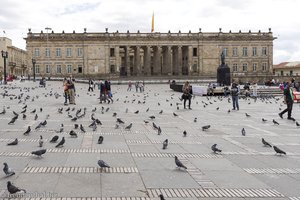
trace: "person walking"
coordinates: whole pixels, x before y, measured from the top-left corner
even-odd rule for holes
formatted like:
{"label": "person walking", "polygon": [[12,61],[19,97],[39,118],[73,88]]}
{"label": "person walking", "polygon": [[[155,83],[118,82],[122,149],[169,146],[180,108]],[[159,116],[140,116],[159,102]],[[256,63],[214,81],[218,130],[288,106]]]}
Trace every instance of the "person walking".
{"label": "person walking", "polygon": [[63,84],[64,94],[65,102],[64,100],[64,105],[67,105],[68,101],[67,103],[68,99],[70,100],[68,92],[67,78],[64,78]]}
{"label": "person walking", "polygon": [[231,89],[231,93],[233,105],[233,110],[237,110],[235,109],[239,110],[239,105],[238,101],[240,92],[240,89],[237,83],[233,82],[232,85]]}
{"label": "person walking", "polygon": [[292,111],[294,100],[293,90],[292,83],[290,80],[287,84],[286,88],[284,90],[284,103],[287,104],[287,108],[281,112],[279,114],[280,118],[284,119],[283,118],[283,113],[284,115],[287,111],[288,113],[288,118],[286,119],[294,121],[296,120],[291,116],[292,112]]}
{"label": "person walking", "polygon": [[132,83],[129,79],[127,91],[131,91],[132,87]]}
{"label": "person walking", "polygon": [[186,102],[188,99],[189,103],[189,109],[191,109],[191,102],[192,92],[192,88],[188,81],[186,81],[185,84],[184,84],[182,89],[183,93],[182,98],[184,101],[184,109],[186,109]]}
{"label": "person walking", "polygon": [[90,78],[88,83],[89,85],[88,92],[92,91],[92,93],[94,89],[93,85],[94,87],[94,83],[92,79]]}
{"label": "person walking", "polygon": [[106,94],[108,102],[109,105],[110,102],[110,100],[112,104],[113,102],[111,88],[111,84],[109,80],[106,80],[104,84],[105,84]]}

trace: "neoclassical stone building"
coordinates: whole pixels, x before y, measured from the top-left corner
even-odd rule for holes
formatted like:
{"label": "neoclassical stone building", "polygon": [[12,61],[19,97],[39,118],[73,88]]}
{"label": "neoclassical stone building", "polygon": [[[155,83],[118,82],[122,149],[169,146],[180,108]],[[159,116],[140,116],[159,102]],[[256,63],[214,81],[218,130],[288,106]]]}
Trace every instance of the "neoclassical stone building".
{"label": "neoclassical stone building", "polygon": [[78,77],[83,76],[107,76],[114,77],[125,76],[129,77],[138,76],[162,76],[166,77],[170,76],[201,76],[214,77],[220,62],[220,55],[223,50],[226,57],[226,62],[231,69],[233,76],[264,76],[272,73],[273,59],[273,42],[274,38],[270,28],[268,32],[250,32],[225,33],[221,31],[212,33],[201,32],[201,30],[197,33],[170,33],[139,33],[130,33],[108,32],[90,33],[84,29],[84,33],[66,33],[63,31],[60,33],[49,32],[51,33],[34,33],[29,29],[26,40],[28,56],[31,61],[33,57],[36,61],[36,73],[41,75],[50,76],[63,76],[74,75]]}

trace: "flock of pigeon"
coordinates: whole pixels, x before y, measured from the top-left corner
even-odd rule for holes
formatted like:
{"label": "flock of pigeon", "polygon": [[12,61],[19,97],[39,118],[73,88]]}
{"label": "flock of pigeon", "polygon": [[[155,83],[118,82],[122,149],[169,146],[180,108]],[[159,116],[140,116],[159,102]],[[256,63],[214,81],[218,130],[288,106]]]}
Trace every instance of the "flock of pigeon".
{"label": "flock of pigeon", "polygon": [[[7,124],[12,126],[20,120],[25,120],[29,114],[36,121],[40,118],[38,114],[43,112],[43,108],[38,109],[34,108],[30,109],[31,105],[34,105],[34,101],[40,98],[38,95],[34,96],[30,95],[30,91],[37,89],[36,87],[29,88],[16,86],[12,85],[13,86],[1,86],[0,95],[4,98],[8,98],[13,101],[17,101],[18,104],[21,105],[21,111],[16,111],[18,107],[10,108],[10,106],[4,105],[2,111],[0,111],[0,116],[9,116],[13,113],[13,116]],[[57,115],[65,115],[73,123],[74,127],[68,132],[71,139],[72,138],[78,138],[78,132],[85,133],[87,128],[97,132],[97,128],[103,124],[100,119],[96,117],[96,111],[99,110],[99,106],[96,106],[89,111],[87,107],[82,108],[70,107],[61,107],[57,108]],[[66,133],[63,122],[59,126],[58,130],[54,130],[55,135],[48,139],[49,143],[55,144],[54,148],[63,148],[66,141],[64,136],[61,137],[62,133]],[[48,121],[51,117],[48,113],[45,119],[41,120],[36,126],[27,126],[27,129],[23,133],[24,136],[29,136],[34,132],[47,128]],[[143,105],[147,105],[146,102],[149,93],[145,93],[140,95],[134,93],[132,101],[128,96],[125,97],[124,104],[129,103],[135,103]],[[116,122],[114,128],[118,129],[122,128],[127,131],[130,131],[134,124],[133,122],[126,125],[125,120],[118,116],[118,113],[113,112],[111,117],[114,117]],[[218,101],[226,100],[230,103],[230,98],[220,97],[207,97],[207,99],[200,102],[196,101],[195,104],[198,105],[202,103],[203,108],[204,108]],[[39,135],[38,145],[39,149],[31,152],[31,154],[40,158],[47,152],[47,149],[43,148],[45,142],[43,136]],[[157,131],[157,135],[162,135],[162,129],[155,121],[156,115],[149,115],[148,119],[143,119],[143,121],[146,125],[151,124],[154,130]],[[10,194],[14,194],[27,191],[25,189],[21,189],[13,185],[11,181],[7,181],[7,189]],[[271,96],[262,98],[254,99],[254,103],[258,100],[267,103],[279,103],[281,110],[280,98],[276,98]],[[171,107],[176,105],[177,111],[182,103],[173,96],[176,94],[171,94],[169,98],[165,100]],[[280,155],[287,153],[275,146],[273,146],[262,137],[262,144],[266,147],[273,147],[274,151]],[[16,174],[5,161],[3,171],[8,178]],[[53,97],[57,99],[63,97],[52,89],[42,94],[46,97]],[[180,169],[188,169],[175,155],[175,165]],[[103,160],[98,160],[97,164],[101,168],[110,168],[110,165]],[[222,150],[217,147],[217,143],[211,146],[212,153],[222,153]],[[103,114],[109,113],[111,107],[100,106],[100,112]],[[90,123],[85,125],[77,123],[82,118],[87,118],[89,115]],[[168,149],[169,140],[165,139],[162,144],[162,149]],[[11,142],[6,144],[12,146],[19,144],[18,138],[16,138]],[[211,125],[205,125],[201,127],[202,131],[208,131],[211,127]],[[104,141],[104,137],[100,135],[97,142],[100,146]],[[171,111],[174,118],[179,117],[179,112]],[[246,131],[243,127],[241,131],[242,136],[246,136]],[[186,129],[183,132],[183,138],[188,136]],[[138,115],[141,111],[137,110],[131,113]],[[161,110],[156,114],[162,115],[165,110]],[[272,120],[275,125],[279,125],[280,124],[274,119]],[[246,117],[250,118],[251,114],[245,113]],[[267,119],[262,118],[262,122],[267,123]],[[129,112],[129,108],[125,108],[125,113]],[[149,112],[150,108],[146,108],[144,112]],[[197,124],[197,117],[195,117],[193,121]],[[159,93],[154,93],[154,96],[158,97]],[[220,112],[220,106],[215,109]],[[160,195],[160,199],[164,199],[163,195]],[[11,91],[20,91],[16,94]],[[143,97],[139,101],[137,97]],[[300,126],[298,122],[296,122],[296,126]],[[121,101],[119,98],[115,102]],[[156,106],[160,106],[159,101]],[[228,110],[228,114],[232,111]]]}

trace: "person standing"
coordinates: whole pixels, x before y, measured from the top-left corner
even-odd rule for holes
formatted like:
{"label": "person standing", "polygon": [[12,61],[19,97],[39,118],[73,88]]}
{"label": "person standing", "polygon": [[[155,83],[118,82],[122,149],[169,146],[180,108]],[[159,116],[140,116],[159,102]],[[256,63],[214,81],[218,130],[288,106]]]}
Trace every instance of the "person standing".
{"label": "person standing", "polygon": [[67,82],[69,96],[69,100],[70,104],[72,104],[76,105],[75,100],[75,89],[74,80],[73,82],[72,78],[71,76]]}
{"label": "person standing", "polygon": [[258,83],[254,82],[252,87],[253,91],[253,97],[257,97],[257,84]]}
{"label": "person standing", "polygon": [[192,88],[188,81],[186,81],[185,84],[184,84],[182,89],[183,93],[182,97],[184,101],[184,109],[186,109],[186,102],[188,99],[189,103],[189,109],[191,109],[191,102],[192,92]]}
{"label": "person standing", "polygon": [[65,100],[64,105],[67,105],[67,100],[69,99],[70,100],[68,92],[67,78],[64,78],[63,85],[64,92],[64,96]]}
{"label": "person standing", "polygon": [[231,93],[233,105],[233,110],[237,110],[235,109],[239,110],[239,105],[238,101],[240,92],[240,89],[237,83],[233,82],[232,85],[231,89]]}
{"label": "person standing", "polygon": [[127,91],[131,91],[132,87],[132,83],[129,79]]}
{"label": "person standing", "polygon": [[92,79],[90,78],[88,83],[89,85],[88,92],[92,91],[93,93],[94,86],[93,88],[94,83]]}
{"label": "person standing", "polygon": [[284,90],[284,103],[288,104],[287,105],[287,108],[281,112],[279,114],[280,118],[284,119],[283,118],[283,113],[284,115],[287,111],[288,113],[288,118],[286,119],[294,121],[296,120],[292,117],[291,118],[292,111],[294,100],[293,90],[292,86],[292,82],[290,80],[287,84],[286,88]]}

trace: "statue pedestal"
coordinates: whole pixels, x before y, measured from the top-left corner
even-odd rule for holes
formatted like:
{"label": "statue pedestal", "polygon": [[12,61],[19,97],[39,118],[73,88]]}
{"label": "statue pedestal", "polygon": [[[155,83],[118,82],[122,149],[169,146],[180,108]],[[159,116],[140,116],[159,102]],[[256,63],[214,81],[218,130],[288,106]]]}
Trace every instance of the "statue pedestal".
{"label": "statue pedestal", "polygon": [[217,72],[217,83],[218,83],[222,86],[230,86],[231,82],[231,78],[230,69],[227,64],[223,64],[223,63],[218,67]]}

